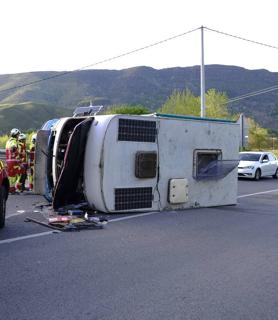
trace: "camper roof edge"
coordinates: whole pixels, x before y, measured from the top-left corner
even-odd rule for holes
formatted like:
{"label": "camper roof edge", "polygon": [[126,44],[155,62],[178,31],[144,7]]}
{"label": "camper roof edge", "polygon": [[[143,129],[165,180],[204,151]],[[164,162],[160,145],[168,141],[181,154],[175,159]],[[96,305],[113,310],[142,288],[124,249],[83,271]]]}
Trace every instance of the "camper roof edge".
{"label": "camper roof edge", "polygon": [[192,116],[188,116],[182,115],[171,114],[155,113],[156,116],[160,117],[171,118],[182,119],[195,120],[208,121],[219,122],[232,123],[236,123],[237,121],[230,120],[224,119],[208,118],[204,118]]}

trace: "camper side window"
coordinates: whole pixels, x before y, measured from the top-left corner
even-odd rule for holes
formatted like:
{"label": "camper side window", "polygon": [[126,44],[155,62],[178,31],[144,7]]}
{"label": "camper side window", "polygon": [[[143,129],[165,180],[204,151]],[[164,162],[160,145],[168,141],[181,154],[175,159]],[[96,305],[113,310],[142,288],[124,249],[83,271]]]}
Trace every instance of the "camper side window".
{"label": "camper side window", "polygon": [[222,159],[222,154],[221,150],[217,149],[210,149],[204,150],[196,149],[195,151],[194,149],[193,170],[193,177],[196,179],[204,179],[206,174],[206,173],[211,166],[213,166],[216,161]]}

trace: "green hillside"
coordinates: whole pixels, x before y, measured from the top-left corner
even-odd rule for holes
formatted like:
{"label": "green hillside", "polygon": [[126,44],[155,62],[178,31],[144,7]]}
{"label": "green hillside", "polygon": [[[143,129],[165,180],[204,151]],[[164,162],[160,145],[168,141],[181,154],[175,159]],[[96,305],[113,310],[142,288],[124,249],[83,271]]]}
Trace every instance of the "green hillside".
{"label": "green hillside", "polygon": [[[95,104],[101,104],[107,107],[112,105],[127,104],[142,105],[153,111],[157,110],[164,103],[174,90],[183,90],[187,88],[198,96],[200,92],[200,70],[199,66],[180,68],[171,68],[158,70],[148,67],[138,67],[121,70],[87,70],[70,73],[57,78],[63,72],[36,72],[5,75],[0,75],[0,104],[6,105],[1,107],[1,132],[5,131],[9,126],[26,126],[37,129],[41,125],[40,120],[45,120],[48,115],[58,116],[67,112],[61,108],[73,110],[77,105],[87,105],[90,100]],[[225,91],[230,99],[243,94],[273,86],[278,85],[278,74],[264,70],[249,70],[235,66],[210,65],[206,67],[206,89],[214,88],[219,91]],[[235,113],[243,112],[248,116],[253,118],[264,127],[278,130],[278,90],[266,94],[252,97],[229,105],[229,110]],[[28,104],[33,106],[33,112],[26,107]],[[53,79],[46,81],[40,81],[53,76]],[[25,84],[31,82],[35,84],[21,87]],[[18,108],[11,112],[11,108]],[[9,105],[9,110],[4,106]],[[25,104],[26,100],[31,102]],[[11,90],[8,88],[16,88]]]}
{"label": "green hillside", "polygon": [[68,116],[72,115],[71,110],[63,108],[58,108],[51,106],[37,103],[29,102],[23,102],[25,103],[13,104],[0,104],[0,135],[9,132],[12,128],[16,127],[21,130],[25,131],[29,129],[36,129],[40,128],[43,123],[47,120],[58,117]]}

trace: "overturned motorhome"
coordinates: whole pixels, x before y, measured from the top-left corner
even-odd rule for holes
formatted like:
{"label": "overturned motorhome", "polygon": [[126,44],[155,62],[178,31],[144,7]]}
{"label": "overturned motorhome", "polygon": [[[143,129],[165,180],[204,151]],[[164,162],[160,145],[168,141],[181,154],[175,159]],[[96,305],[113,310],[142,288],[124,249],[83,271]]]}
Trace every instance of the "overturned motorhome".
{"label": "overturned motorhome", "polygon": [[44,195],[53,202],[54,209],[70,204],[86,200],[91,207],[103,212],[134,212],[181,209],[195,207],[204,207],[237,204],[237,171],[239,143],[239,125],[231,121],[172,115],[156,114],[143,116],[115,115],[98,115],[86,117],[63,118],[56,121],[51,128],[45,127],[38,132],[35,169],[35,191]]}

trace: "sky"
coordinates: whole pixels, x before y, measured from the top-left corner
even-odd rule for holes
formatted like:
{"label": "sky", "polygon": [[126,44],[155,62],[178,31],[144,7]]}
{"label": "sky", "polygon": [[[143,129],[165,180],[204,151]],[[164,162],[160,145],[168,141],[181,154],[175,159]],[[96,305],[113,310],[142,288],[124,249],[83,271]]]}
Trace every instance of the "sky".
{"label": "sky", "polygon": [[[104,63],[99,62],[169,38],[203,26],[259,42],[278,47],[278,16],[278,0],[221,0],[97,0],[3,0],[0,4],[0,27],[1,33],[0,74],[4,74],[37,71],[71,71],[91,65],[88,69],[121,69],[139,66],[148,66],[158,69],[173,67],[183,67],[199,65],[201,60],[201,31],[199,30],[156,46]],[[219,64],[240,66],[249,69],[265,69],[278,72],[278,50],[243,41],[205,30],[204,35],[204,56],[205,64]]]}

